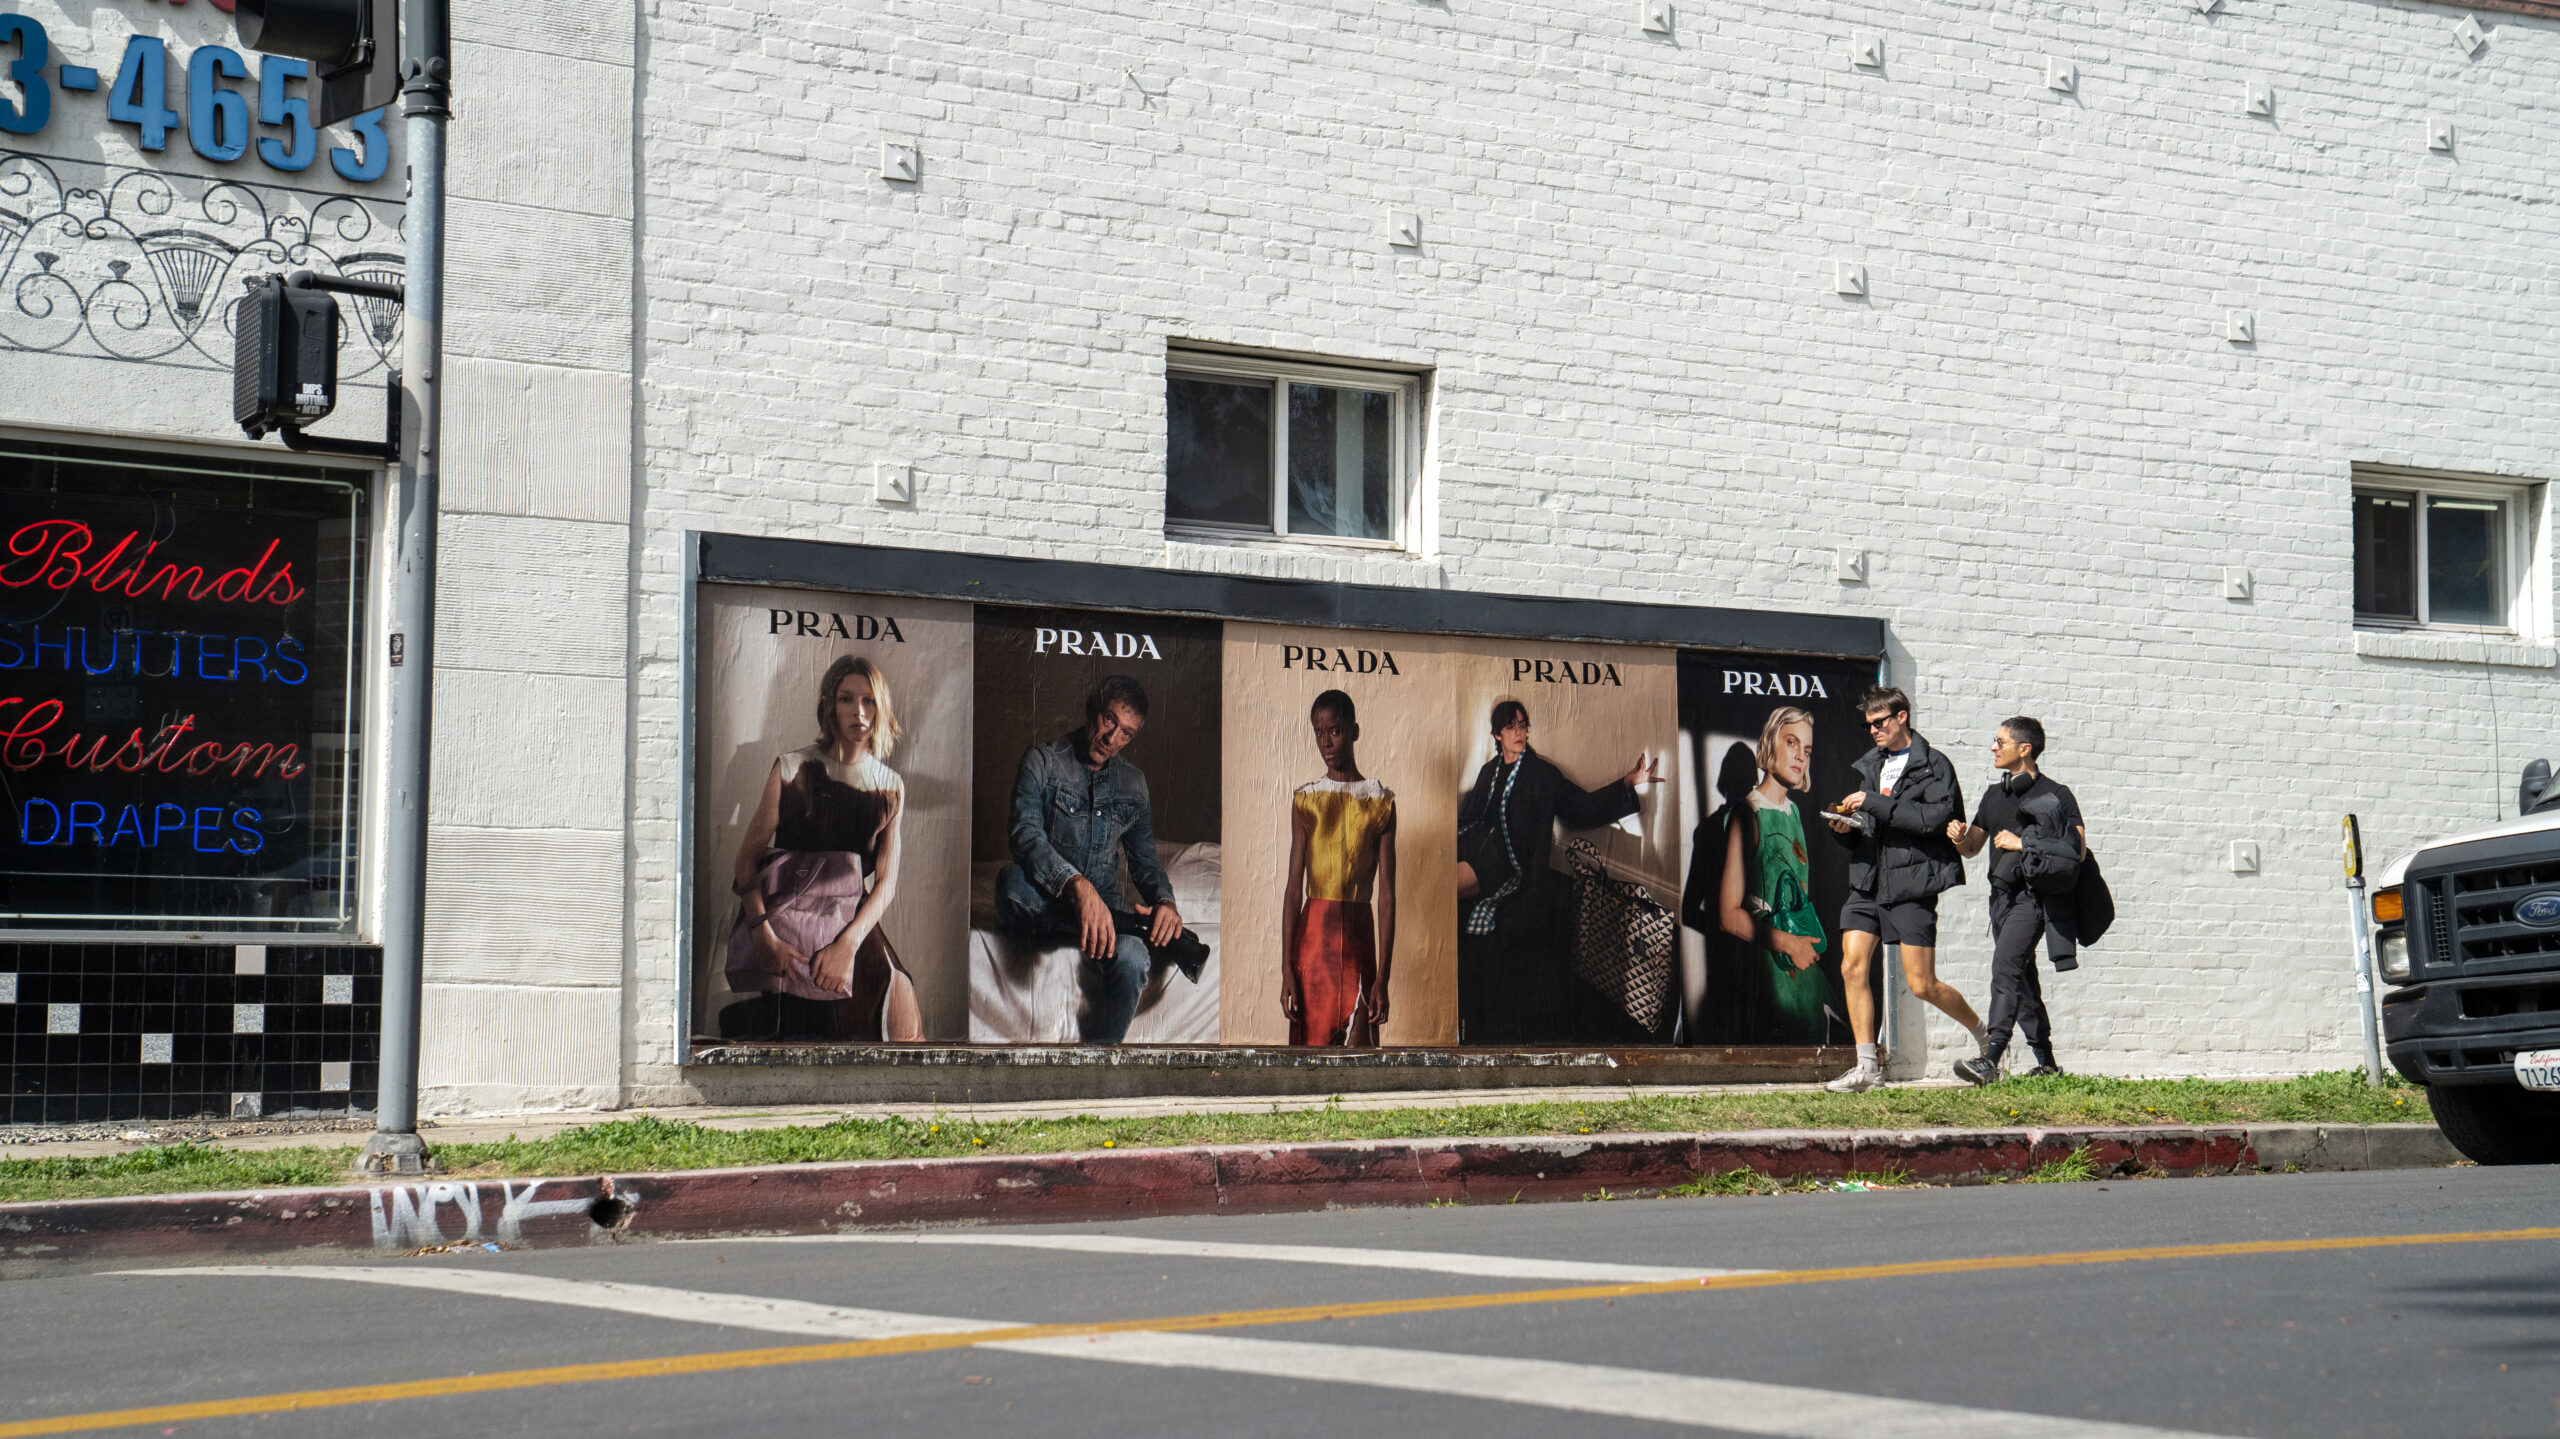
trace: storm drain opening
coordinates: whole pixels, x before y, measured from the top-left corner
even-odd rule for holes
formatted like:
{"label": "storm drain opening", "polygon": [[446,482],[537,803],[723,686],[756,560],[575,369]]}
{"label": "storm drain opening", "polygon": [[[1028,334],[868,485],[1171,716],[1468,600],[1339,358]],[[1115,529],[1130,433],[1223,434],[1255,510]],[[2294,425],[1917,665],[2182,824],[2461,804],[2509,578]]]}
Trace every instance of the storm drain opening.
{"label": "storm drain opening", "polygon": [[591,1222],[599,1228],[612,1229],[620,1226],[629,1216],[633,1207],[628,1201],[608,1193],[597,1198],[589,1207],[587,1212]]}

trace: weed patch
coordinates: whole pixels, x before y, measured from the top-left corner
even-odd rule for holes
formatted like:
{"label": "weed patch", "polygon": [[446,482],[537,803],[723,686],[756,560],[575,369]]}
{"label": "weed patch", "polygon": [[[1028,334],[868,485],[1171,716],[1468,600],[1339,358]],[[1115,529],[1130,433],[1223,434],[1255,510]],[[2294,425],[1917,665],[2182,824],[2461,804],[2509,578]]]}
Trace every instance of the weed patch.
{"label": "weed patch", "polygon": [[1853,1193],[1884,1189],[1912,1187],[1917,1183],[1908,1171],[1896,1168],[1878,1172],[1851,1171],[1832,1178],[1801,1176],[1779,1179],[1744,1167],[1718,1173],[1698,1175],[1689,1182],[1658,1191],[1659,1197],[1679,1198],[1826,1193]]}
{"label": "weed patch", "polygon": [[2084,1146],[2059,1159],[2048,1161],[2022,1180],[2028,1183],[2066,1183],[2090,1181],[2099,1177],[2092,1151]]}

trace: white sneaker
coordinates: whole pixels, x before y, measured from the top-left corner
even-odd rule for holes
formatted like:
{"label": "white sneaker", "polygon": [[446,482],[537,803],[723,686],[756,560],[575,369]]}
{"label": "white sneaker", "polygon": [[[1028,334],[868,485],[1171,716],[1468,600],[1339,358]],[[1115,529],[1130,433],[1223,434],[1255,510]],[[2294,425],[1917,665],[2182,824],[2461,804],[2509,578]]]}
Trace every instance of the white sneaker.
{"label": "white sneaker", "polygon": [[1862,1063],[1854,1066],[1850,1071],[1828,1082],[1825,1087],[1828,1091],[1840,1093],[1859,1093],[1878,1087],[1883,1083],[1880,1066]]}

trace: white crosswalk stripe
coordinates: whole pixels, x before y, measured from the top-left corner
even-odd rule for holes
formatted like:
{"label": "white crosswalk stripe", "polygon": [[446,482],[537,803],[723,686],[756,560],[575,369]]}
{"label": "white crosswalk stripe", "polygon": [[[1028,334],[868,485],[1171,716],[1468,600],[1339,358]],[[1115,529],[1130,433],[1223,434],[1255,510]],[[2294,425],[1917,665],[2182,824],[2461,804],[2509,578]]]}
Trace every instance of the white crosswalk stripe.
{"label": "white crosswalk stripe", "polygon": [[[1116,1255],[1262,1261],[1439,1273],[1477,1277],[1595,1283],[1646,1282],[1763,1272],[1756,1270],[1555,1260],[1453,1252],[1178,1240],[1129,1235],[1081,1233],[1008,1233],[962,1230],[771,1237],[753,1242],[1002,1247]],[[734,1244],[742,1241],[723,1239],[676,1242]]]}
{"label": "white crosswalk stripe", "polygon": [[416,1266],[265,1265],[180,1267],[121,1272],[141,1276],[267,1276],[377,1284],[602,1310],[683,1322],[711,1324],[819,1339],[874,1339],[1011,1327],[985,1321],[816,1304],[802,1301],[604,1281],[584,1281],[493,1270]]}
{"label": "white crosswalk stripe", "polygon": [[2206,1439],[2180,1431],[1858,1395],[1801,1387],[1537,1359],[1180,1333],[1127,1333],[1102,1336],[991,1342],[983,1348],[1112,1362],[1311,1380],[1494,1401],[1792,1439],[2140,1439]]}
{"label": "white crosswalk stripe", "polygon": [[[987,1342],[976,1347],[1058,1358],[1335,1383],[1654,1421],[1783,1439],[1869,1439],[1886,1432],[1900,1439],[2212,1439],[2182,1431],[1850,1394],[1810,1388],[1549,1360],[1191,1333],[1133,1332]],[[594,1309],[812,1338],[860,1339],[965,1333],[1010,1326],[987,1320],[940,1317],[606,1281],[584,1281],[483,1269],[412,1266],[261,1265],[192,1267],[120,1271],[133,1277],[216,1276],[372,1283]]]}

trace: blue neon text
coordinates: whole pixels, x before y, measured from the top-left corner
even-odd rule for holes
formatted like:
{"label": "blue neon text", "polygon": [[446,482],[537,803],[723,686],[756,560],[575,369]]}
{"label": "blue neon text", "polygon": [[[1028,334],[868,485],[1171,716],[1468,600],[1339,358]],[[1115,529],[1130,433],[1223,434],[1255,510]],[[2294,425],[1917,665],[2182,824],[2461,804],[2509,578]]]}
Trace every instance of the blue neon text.
{"label": "blue neon text", "polygon": [[182,843],[196,852],[254,854],[264,848],[260,810],[240,805],[185,806],[166,802],[148,805],[123,804],[110,820],[109,807],[97,801],[74,800],[59,804],[42,798],[29,798],[21,804],[20,843],[32,847],[87,845],[110,849],[127,844],[144,850]]}
{"label": "blue neon text", "polygon": [[60,668],[63,672],[99,676],[122,674],[153,678],[180,678],[230,682],[249,680],[299,686],[309,678],[303,642],[290,634],[276,637],[126,629],[92,632],[81,626],[18,625],[0,623],[0,670]]}

